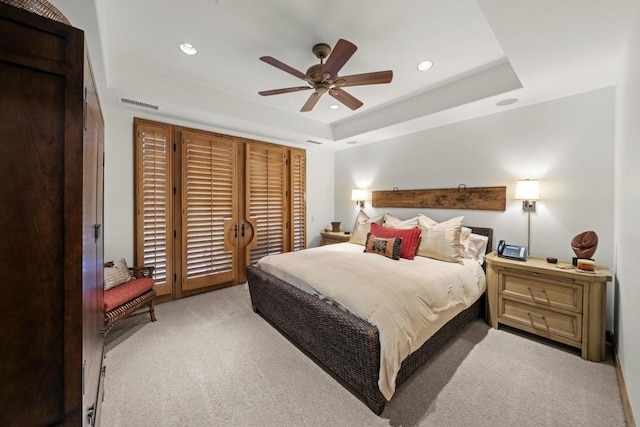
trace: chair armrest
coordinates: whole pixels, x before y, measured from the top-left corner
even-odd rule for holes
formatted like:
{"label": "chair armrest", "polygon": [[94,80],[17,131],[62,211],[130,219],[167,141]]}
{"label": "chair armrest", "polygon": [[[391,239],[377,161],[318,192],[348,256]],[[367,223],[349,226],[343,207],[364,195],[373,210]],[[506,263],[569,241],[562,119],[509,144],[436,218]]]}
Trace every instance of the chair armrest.
{"label": "chair armrest", "polygon": [[155,268],[154,266],[145,266],[141,267],[129,267],[129,273],[132,277],[136,279],[143,278],[153,278],[153,272]]}

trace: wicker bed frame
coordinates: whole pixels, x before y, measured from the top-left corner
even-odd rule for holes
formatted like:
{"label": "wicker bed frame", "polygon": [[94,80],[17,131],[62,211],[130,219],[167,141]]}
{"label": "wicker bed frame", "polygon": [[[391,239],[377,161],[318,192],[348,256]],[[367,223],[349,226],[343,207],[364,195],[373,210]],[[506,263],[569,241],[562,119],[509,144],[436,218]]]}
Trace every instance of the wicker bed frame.
{"label": "wicker bed frame", "polygon": [[[309,353],[363,397],[369,408],[378,415],[383,411],[386,401],[378,386],[380,359],[379,333],[376,327],[367,322],[285,282],[253,266],[248,266],[247,271],[249,288],[253,310],[263,316],[305,351]],[[418,349],[404,360],[396,380],[397,388],[407,379],[447,342],[469,323],[484,312],[484,294],[481,298],[446,324]],[[488,228],[471,227],[474,233],[489,236],[487,252],[491,252],[493,230]]]}

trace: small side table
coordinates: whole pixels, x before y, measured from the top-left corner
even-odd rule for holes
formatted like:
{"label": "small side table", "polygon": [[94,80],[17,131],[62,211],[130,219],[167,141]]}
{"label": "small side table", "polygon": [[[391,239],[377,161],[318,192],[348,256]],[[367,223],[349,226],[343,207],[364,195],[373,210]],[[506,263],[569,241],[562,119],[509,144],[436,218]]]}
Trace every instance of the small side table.
{"label": "small side table", "polygon": [[351,235],[344,232],[329,232],[321,232],[322,240],[321,245],[335,244],[337,243],[348,242],[351,236]]}
{"label": "small side table", "polygon": [[593,273],[581,272],[568,263],[549,264],[543,259],[530,257],[525,261],[516,261],[499,257],[493,252],[485,256],[487,271],[488,323],[496,329],[502,324],[522,330],[581,349],[582,358],[592,361],[602,361],[605,357],[606,305],[606,284],[612,280],[612,275],[606,266],[598,266]]}

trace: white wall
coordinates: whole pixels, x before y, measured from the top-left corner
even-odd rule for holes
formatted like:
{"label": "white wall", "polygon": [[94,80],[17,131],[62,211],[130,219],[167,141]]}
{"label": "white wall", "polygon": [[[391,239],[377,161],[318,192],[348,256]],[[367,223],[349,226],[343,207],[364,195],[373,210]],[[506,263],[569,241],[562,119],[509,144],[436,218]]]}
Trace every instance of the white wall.
{"label": "white wall", "polygon": [[[593,230],[599,235],[599,245],[594,258],[599,263],[613,268],[613,200],[614,88],[607,88],[574,96],[483,117],[336,153],[336,220],[343,221],[343,229],[351,229],[358,210],[350,199],[350,189],[359,187],[371,190],[453,188],[465,183],[468,187],[489,186],[507,186],[507,206],[505,212],[462,210],[420,210],[435,220],[443,220],[460,215],[465,215],[465,224],[492,227],[494,231],[494,248],[500,238],[514,244],[527,245],[527,214],[522,212],[522,202],[514,200],[515,182],[520,179],[537,177],[540,181],[540,199],[537,203],[537,212],[531,215],[531,255],[539,257],[551,256],[566,260],[574,256],[569,244],[573,236],[583,231]],[[414,216],[419,210],[407,209],[373,208],[368,201],[364,210],[369,214],[388,212],[402,218]],[[608,328],[613,329],[613,285],[608,285]]]}
{"label": "white wall", "polygon": [[333,151],[315,147],[307,148],[307,247],[312,247],[319,246],[321,242],[321,238],[320,234],[325,228],[330,226],[330,222],[333,221],[334,213],[334,162],[335,156]]}
{"label": "white wall", "polygon": [[[103,105],[103,112],[105,116],[105,213],[104,225],[105,251],[105,260],[117,260],[123,257],[128,260],[133,260],[134,222],[134,169],[133,118],[137,117],[199,129],[232,134],[220,128],[214,128],[181,120],[175,120],[124,107],[118,108]],[[333,220],[334,202],[333,190],[334,186],[334,152],[319,147],[306,147],[307,167],[307,246],[317,246],[320,242],[320,232]]]}
{"label": "white wall", "polygon": [[640,169],[637,164],[640,157],[640,62],[640,15],[637,15],[631,32],[621,78],[616,90],[616,106],[615,189],[615,256],[616,316],[615,321],[618,352],[632,409],[637,421],[640,414],[640,335],[637,330],[640,323],[640,311],[637,306],[640,301],[640,269],[638,244],[640,237],[639,224],[640,212]]}

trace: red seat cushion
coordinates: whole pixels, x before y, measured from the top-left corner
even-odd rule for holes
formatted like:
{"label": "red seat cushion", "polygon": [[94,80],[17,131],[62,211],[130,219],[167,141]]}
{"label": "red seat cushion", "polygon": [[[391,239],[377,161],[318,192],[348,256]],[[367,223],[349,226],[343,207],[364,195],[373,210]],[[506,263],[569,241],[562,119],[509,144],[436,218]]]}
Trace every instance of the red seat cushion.
{"label": "red seat cushion", "polygon": [[371,224],[370,232],[377,237],[388,238],[398,237],[402,239],[400,257],[406,259],[413,260],[416,253],[421,233],[421,229],[417,228],[407,229],[401,229],[384,227],[377,224]]}
{"label": "red seat cushion", "polygon": [[154,284],[154,280],[151,278],[142,278],[129,281],[105,291],[104,296],[104,311],[108,312],[121,305],[128,302],[141,295],[153,288]]}

